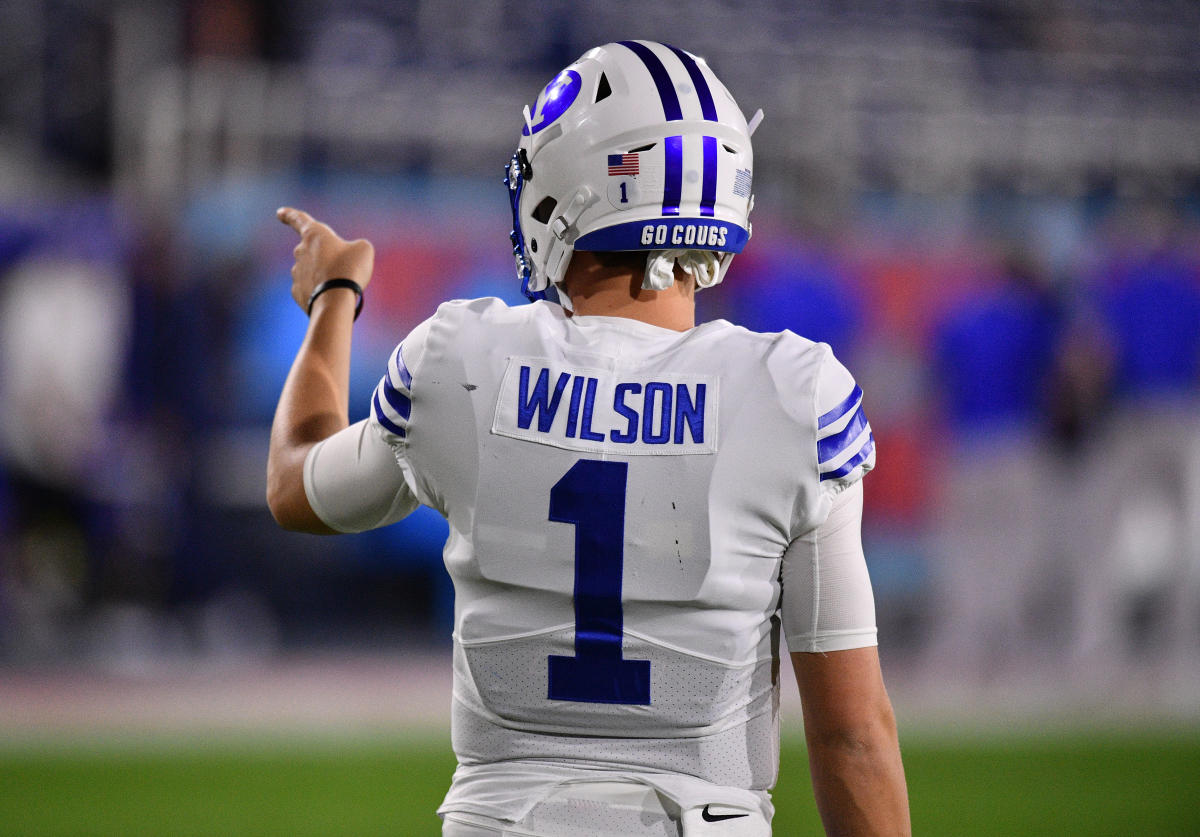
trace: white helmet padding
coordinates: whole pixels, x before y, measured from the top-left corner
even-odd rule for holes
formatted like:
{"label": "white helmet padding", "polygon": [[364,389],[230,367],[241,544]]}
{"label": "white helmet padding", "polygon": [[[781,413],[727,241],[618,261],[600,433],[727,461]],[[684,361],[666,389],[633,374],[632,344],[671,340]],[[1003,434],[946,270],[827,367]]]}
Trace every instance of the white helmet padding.
{"label": "white helmet padding", "polygon": [[734,253],[740,252],[749,238],[753,160],[750,133],[740,107],[702,59],[669,45],[645,41],[624,41],[594,48],[557,75],[540,94],[531,114],[528,109],[520,143],[506,171],[514,222],[512,237],[518,273],[527,296],[544,299],[546,290],[562,280],[574,250],[615,251],[707,251],[716,253],[717,268],[705,271],[708,285],[718,283]]}

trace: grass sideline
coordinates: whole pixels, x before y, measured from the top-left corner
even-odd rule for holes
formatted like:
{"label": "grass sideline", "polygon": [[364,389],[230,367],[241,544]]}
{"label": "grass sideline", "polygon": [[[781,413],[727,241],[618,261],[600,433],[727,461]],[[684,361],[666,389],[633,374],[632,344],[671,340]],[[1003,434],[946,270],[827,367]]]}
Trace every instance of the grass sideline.
{"label": "grass sideline", "polygon": [[[439,835],[439,822],[434,814],[455,765],[445,736],[426,733],[416,736],[392,732],[346,739],[225,735],[136,741],[24,741],[0,746],[0,835],[41,835]],[[1106,837],[1196,837],[1200,829],[1200,729],[1155,732],[1027,734],[964,739],[919,736],[904,743],[915,834],[966,837],[1037,835]],[[808,783],[804,742],[791,734],[784,741],[781,789],[776,791],[775,835],[820,835],[821,831]]]}

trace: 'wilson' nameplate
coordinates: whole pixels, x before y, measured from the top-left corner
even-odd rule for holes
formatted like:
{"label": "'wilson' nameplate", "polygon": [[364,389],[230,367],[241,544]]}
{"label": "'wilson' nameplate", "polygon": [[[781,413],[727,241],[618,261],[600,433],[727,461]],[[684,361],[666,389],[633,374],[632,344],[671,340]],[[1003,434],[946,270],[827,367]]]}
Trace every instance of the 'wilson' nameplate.
{"label": "'wilson' nameplate", "polygon": [[651,455],[710,454],[717,448],[717,377],[693,374],[629,373],[573,367],[541,358],[510,357],[500,389],[492,426],[492,433],[577,451]]}

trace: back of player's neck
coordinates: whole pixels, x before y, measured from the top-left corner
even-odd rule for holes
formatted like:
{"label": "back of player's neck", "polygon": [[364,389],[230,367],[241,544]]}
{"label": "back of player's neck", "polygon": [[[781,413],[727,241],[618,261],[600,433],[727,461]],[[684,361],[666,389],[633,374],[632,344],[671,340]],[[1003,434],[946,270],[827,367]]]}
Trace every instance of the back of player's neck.
{"label": "back of player's neck", "polygon": [[631,294],[628,287],[602,287],[592,288],[586,293],[572,296],[573,314],[579,316],[598,316],[621,317],[680,332],[693,328],[695,324],[695,313],[694,302],[689,294],[678,285],[665,291],[639,290],[636,294]]}

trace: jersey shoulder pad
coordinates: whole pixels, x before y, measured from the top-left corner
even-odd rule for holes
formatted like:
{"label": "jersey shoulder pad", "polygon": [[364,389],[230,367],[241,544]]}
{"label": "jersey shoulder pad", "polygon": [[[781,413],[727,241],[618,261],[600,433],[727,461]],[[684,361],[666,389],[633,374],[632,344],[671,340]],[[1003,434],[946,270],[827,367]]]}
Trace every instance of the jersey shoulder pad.
{"label": "jersey shoulder pad", "polygon": [[474,319],[483,320],[507,316],[521,312],[529,305],[511,306],[497,297],[481,297],[468,299],[455,299],[442,302],[431,320],[443,325],[460,326]]}
{"label": "jersey shoulder pad", "polygon": [[785,330],[777,333],[749,333],[756,339],[757,351],[761,353],[781,408],[801,427],[810,428],[812,423],[813,396],[827,347]]}

